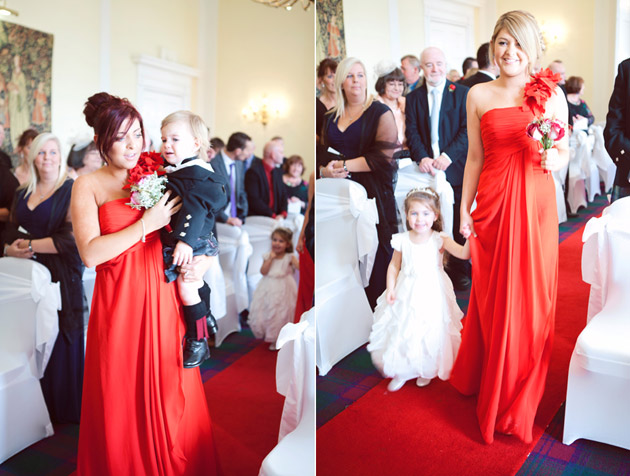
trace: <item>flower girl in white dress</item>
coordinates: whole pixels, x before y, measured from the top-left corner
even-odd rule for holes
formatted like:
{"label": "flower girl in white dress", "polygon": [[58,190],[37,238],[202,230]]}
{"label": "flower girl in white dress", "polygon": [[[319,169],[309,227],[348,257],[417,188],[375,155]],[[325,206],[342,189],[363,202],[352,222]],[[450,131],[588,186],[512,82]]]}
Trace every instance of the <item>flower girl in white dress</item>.
{"label": "flower girl in white dress", "polygon": [[443,250],[460,259],[470,259],[469,242],[462,246],[442,231],[442,224],[438,196],[431,188],[411,190],[405,200],[405,212],[408,231],[393,235],[391,242],[394,252],[387,271],[387,289],[378,299],[368,347],[373,363],[383,376],[392,379],[387,387],[389,391],[398,391],[407,380],[416,378],[418,387],[428,385],[433,378],[448,379],[461,341],[461,321],[463,314],[457,304],[452,284],[444,269]]}
{"label": "flower girl in white dress", "polygon": [[275,228],[272,233],[272,246],[270,251],[263,256],[264,260],[260,271],[263,276],[257,286],[253,296],[248,321],[255,338],[263,339],[270,344],[270,350],[276,350],[275,344],[282,326],[293,321],[297,297],[297,287],[293,275],[295,270],[299,269],[299,262],[293,253],[292,232],[285,228]]}

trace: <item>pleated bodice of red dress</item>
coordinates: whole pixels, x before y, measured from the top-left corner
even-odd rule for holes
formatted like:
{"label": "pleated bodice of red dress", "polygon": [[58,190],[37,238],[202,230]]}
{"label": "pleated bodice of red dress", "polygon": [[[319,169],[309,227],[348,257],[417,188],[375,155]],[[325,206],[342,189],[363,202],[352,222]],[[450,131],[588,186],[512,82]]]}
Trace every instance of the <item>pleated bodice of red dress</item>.
{"label": "pleated bodice of red dress", "polygon": [[543,394],[551,353],[557,290],[558,260],[558,223],[554,180],[541,167],[540,144],[526,136],[526,127],[534,117],[518,107],[491,109],[482,116],[480,125],[485,157],[478,185],[477,206],[472,215],[477,238],[471,238],[472,284],[469,306],[464,323],[461,347],[452,372],[451,383],[464,395],[478,394],[477,414],[483,439],[489,444],[493,441],[495,431],[516,436],[526,442],[531,442],[535,415]]}
{"label": "pleated bodice of red dress", "polygon": [[[160,475],[165,476],[218,474],[217,463],[209,413],[199,370],[182,368],[181,340],[185,331],[175,284],[165,283],[161,243],[158,232],[146,236],[146,243],[139,242],[115,258],[98,266],[87,337],[84,383],[77,466],[77,475],[84,476]],[[105,203],[98,211],[102,235],[117,232],[138,220],[143,213],[125,205],[126,198]]]}

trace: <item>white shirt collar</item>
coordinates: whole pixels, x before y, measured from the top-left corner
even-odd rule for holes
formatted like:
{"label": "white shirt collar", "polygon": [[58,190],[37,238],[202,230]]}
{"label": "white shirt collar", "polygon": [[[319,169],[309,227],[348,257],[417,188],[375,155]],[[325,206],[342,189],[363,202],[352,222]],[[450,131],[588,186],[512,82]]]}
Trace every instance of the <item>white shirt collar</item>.
{"label": "white shirt collar", "polygon": [[438,90],[438,95],[442,94],[443,91],[445,86],[446,80],[445,78],[441,83],[436,86],[431,86],[427,81],[427,87],[428,95],[431,96],[433,88]]}
{"label": "white shirt collar", "polygon": [[199,166],[211,172],[215,172],[214,171],[210,164],[199,158],[198,158],[185,163],[181,162],[175,166],[169,166],[165,167],[165,172],[170,173],[192,166]]}
{"label": "white shirt collar", "polygon": [[479,70],[479,72],[485,74],[494,80],[496,79],[496,75],[488,71],[483,70]]}

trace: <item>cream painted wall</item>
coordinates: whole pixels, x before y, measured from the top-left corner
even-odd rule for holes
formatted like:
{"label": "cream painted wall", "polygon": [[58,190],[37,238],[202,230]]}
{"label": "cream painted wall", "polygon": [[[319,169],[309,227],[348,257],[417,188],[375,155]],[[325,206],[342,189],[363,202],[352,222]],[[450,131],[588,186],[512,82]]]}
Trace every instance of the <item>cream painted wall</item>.
{"label": "cream painted wall", "polygon": [[[137,80],[136,67],[133,58],[143,54],[170,60],[191,67],[196,67],[198,59],[197,48],[199,5],[199,0],[179,0],[175,2],[168,0],[105,0],[111,2],[111,23],[110,27],[111,37],[111,88],[109,92],[113,94],[127,97],[133,102],[136,96]],[[193,86],[191,104],[197,104],[197,83],[193,80]]]}
{"label": "cream painted wall", "polygon": [[[219,0],[218,55],[216,78],[216,123],[210,126],[226,142],[231,132],[242,131],[251,136],[256,144],[256,154],[260,156],[265,142],[277,134],[285,138],[285,155],[297,154],[302,156],[309,171],[314,169],[314,141],[315,121],[314,102],[315,80],[314,68],[315,60],[315,13],[313,7],[306,12],[297,6],[290,11],[268,7],[248,0]],[[286,109],[280,118],[274,119],[264,128],[260,123],[248,122],[242,117],[242,109],[252,101],[260,98],[265,94],[272,100],[276,97],[286,103]]]}

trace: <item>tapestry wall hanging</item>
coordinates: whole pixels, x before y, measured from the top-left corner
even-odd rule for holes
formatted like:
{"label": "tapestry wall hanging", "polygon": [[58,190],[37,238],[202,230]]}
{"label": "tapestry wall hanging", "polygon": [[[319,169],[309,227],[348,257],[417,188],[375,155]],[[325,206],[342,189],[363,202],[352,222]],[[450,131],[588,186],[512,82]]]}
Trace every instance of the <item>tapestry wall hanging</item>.
{"label": "tapestry wall hanging", "polygon": [[0,148],[11,154],[17,146],[21,134],[28,128],[33,128],[40,132],[51,131],[51,83],[53,35],[10,23],[0,21],[0,121],[5,127],[5,139]]}
{"label": "tapestry wall hanging", "polygon": [[316,25],[317,45],[317,63],[321,62],[324,58],[329,57],[341,62],[346,55],[342,0],[319,0],[317,3],[317,21]]}

